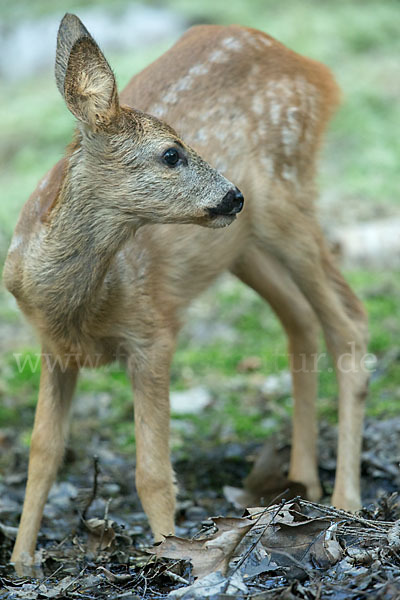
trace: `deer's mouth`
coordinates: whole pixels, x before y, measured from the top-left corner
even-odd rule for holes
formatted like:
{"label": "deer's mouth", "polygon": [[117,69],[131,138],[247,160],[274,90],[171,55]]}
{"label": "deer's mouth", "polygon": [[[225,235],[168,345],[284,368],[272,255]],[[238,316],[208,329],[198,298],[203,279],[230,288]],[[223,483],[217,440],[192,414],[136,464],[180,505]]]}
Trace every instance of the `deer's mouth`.
{"label": "deer's mouth", "polygon": [[216,228],[222,228],[228,226],[236,220],[236,214],[222,215],[224,214],[211,214],[208,212],[202,220],[200,224],[206,227],[218,229]]}
{"label": "deer's mouth", "polygon": [[211,226],[217,228],[228,226],[236,220],[236,214],[222,215],[217,215],[219,214],[215,215],[211,218]]}

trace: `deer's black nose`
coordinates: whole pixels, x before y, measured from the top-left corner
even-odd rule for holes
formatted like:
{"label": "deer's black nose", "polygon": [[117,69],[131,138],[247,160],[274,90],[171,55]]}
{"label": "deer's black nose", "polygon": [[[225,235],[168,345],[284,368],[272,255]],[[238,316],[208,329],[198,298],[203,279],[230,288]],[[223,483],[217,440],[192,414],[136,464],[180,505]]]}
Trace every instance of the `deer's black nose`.
{"label": "deer's black nose", "polygon": [[227,192],[220,204],[214,207],[209,209],[209,212],[214,215],[224,215],[228,216],[237,214],[242,210],[244,202],[243,196],[239,189],[235,187]]}

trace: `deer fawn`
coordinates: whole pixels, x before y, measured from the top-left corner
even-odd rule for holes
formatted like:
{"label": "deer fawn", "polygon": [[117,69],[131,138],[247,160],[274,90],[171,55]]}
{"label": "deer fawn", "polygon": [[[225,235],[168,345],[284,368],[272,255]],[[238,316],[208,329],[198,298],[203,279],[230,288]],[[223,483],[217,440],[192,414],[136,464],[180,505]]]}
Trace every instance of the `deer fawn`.
{"label": "deer fawn", "polygon": [[[118,358],[124,360],[134,393],[137,454],[136,486],[156,541],[174,531],[175,486],[169,453],[169,370],[182,312],[222,271],[229,270],[259,293],[273,308],[288,335],[293,383],[294,421],[289,478],[305,485],[310,499],[320,498],[316,451],[317,428],[314,404],[317,391],[316,359],[320,326],[336,367],[339,390],[339,431],[337,472],[332,503],[348,511],[360,508],[360,455],[363,409],[368,377],[361,364],[366,345],[366,317],[361,305],[336,268],[317,221],[313,205],[316,156],[324,128],[338,101],[338,91],[329,71],[317,62],[301,57],[262,32],[237,26],[197,26],[188,31],[168,52],[132,79],[118,100],[115,78],[99,47],[76,16],[66,14],[59,27],[55,79],[68,108],[78,120],[77,133],[65,156],[41,181],[23,209],[13,237],[5,268],[5,283],[39,333],[43,350],[41,380],[30,454],[27,489],[21,521],[11,561],[18,564],[32,561],[44,505],[63,455],[68,426],[68,412],[81,364],[103,365]],[[239,186],[246,199],[242,214],[243,195],[227,178]]]}

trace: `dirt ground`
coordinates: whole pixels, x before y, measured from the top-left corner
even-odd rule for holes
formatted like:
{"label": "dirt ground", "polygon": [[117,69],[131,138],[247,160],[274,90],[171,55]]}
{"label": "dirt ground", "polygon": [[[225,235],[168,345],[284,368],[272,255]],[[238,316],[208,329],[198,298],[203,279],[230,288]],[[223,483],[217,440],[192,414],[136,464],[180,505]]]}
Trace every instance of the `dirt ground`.
{"label": "dirt ground", "polygon": [[[183,450],[174,453],[174,464],[180,487],[177,535],[186,541],[172,540],[158,549],[159,556],[150,555],[151,535],[134,488],[134,457],[117,453],[110,437],[82,429],[74,434],[74,448],[69,449],[57,483],[51,491],[40,533],[35,570],[18,576],[8,564],[23,499],[26,475],[27,449],[21,445],[14,430],[0,430],[1,470],[4,475],[0,482],[0,598],[30,599],[53,598],[231,598],[286,599],[398,599],[400,595],[400,502],[396,493],[400,488],[400,418],[383,421],[366,421],[362,469],[365,508],[358,518],[316,505],[290,500],[284,488],[275,499],[274,506],[263,515],[263,525],[253,516],[242,518],[244,511],[230,502],[235,494],[231,486],[240,486],[258,450],[255,444],[219,444],[210,440],[193,446],[188,436]],[[324,424],[321,428],[321,477],[327,500],[332,487],[335,463],[335,429]],[[283,431],[270,441],[268,451],[276,452],[276,478],[288,466],[287,432]],[[224,556],[222,565],[209,552],[215,545]],[[211,521],[209,517],[221,515],[237,519]],[[203,541],[211,535],[214,545]]]}

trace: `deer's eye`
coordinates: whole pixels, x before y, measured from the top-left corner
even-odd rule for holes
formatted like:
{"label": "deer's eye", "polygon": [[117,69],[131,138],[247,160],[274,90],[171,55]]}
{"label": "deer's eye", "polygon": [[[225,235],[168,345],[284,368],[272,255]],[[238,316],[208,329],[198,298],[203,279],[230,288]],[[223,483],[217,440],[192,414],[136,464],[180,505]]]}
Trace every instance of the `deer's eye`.
{"label": "deer's eye", "polygon": [[164,162],[169,166],[171,167],[175,167],[178,163],[181,157],[177,149],[175,148],[168,148],[164,153],[162,157]]}

